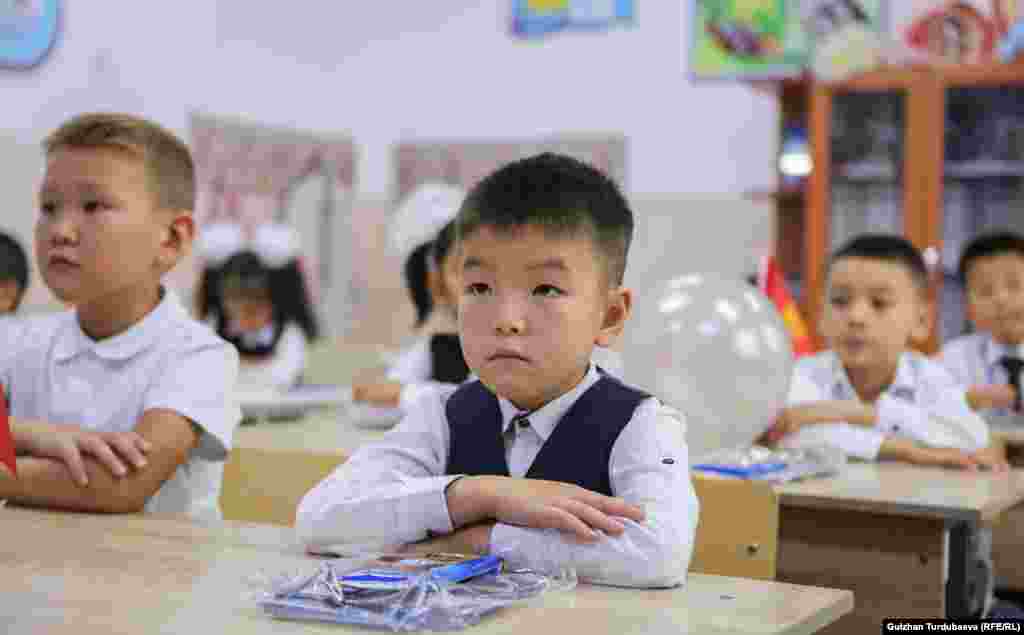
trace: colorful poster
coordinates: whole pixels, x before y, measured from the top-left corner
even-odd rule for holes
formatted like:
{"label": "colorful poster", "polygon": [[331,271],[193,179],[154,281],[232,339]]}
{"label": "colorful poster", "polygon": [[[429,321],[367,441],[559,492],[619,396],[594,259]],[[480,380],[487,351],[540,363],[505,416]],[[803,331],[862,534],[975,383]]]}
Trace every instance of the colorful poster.
{"label": "colorful poster", "polygon": [[620,26],[627,26],[632,24],[634,16],[634,0],[513,0],[510,29],[513,36],[521,38],[536,38],[567,30],[605,31]]}
{"label": "colorful poster", "polygon": [[799,3],[785,0],[695,0],[691,26],[690,71],[697,78],[734,78],[749,77],[774,78],[798,75],[807,63],[810,43],[802,24]]}
{"label": "colorful poster", "polygon": [[882,32],[885,22],[884,0],[695,0],[691,28],[690,71],[695,78],[780,78],[796,76],[808,69],[829,71],[829,75],[839,75],[843,70],[862,69],[865,58],[874,63],[879,46],[877,35]]}

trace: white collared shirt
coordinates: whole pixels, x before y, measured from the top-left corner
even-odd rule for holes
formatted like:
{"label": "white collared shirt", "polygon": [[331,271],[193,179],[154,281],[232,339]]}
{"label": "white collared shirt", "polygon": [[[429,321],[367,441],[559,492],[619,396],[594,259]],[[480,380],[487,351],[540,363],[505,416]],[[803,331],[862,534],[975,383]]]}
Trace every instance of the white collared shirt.
{"label": "white collared shirt", "polygon": [[231,346],[206,327],[191,318],[172,291],[165,290],[157,307],[124,333],[97,342],[81,331],[75,310],[0,322],[0,382],[7,388],[11,417],[77,425],[91,431],[132,431],[146,410],[169,409],[181,414],[204,430],[196,450],[146,503],[146,512],[183,512],[200,519],[220,519],[219,498],[224,461],[241,415],[233,391],[238,369],[238,356]]}
{"label": "white collared shirt", "polygon": [[[975,333],[956,338],[946,343],[937,358],[959,384],[967,388],[977,385],[1010,384],[1006,371],[999,363],[999,359],[1004,356],[1012,356],[1024,358],[1024,344],[1013,346],[1004,345],[994,341],[988,333]],[[1013,414],[1008,410],[1000,408],[981,411],[987,414],[1005,416]]]}
{"label": "white collared shirt", "polygon": [[[652,397],[642,402],[613,445],[608,468],[613,494],[645,509],[646,519],[639,523],[622,518],[626,533],[618,537],[604,537],[595,544],[577,544],[558,531],[536,529],[497,523],[492,531],[490,552],[504,557],[511,566],[553,570],[572,567],[581,579],[594,583],[644,587],[674,586],[683,582],[691,558],[699,508],[690,477],[683,416]],[[335,544],[386,547],[423,540],[429,535],[453,532],[444,489],[458,476],[445,476],[449,447],[449,429],[444,405],[456,388],[452,386],[427,394],[405,418],[379,442],[364,446],[303,498],[297,512],[296,531],[306,546],[323,548]],[[506,454],[511,477],[523,477],[558,422],[578,398],[600,378],[593,364],[578,386],[529,415],[530,427],[507,436]],[[518,410],[505,399],[499,399],[505,431]]]}
{"label": "white collared shirt", "polygon": [[[877,421],[872,428],[841,422],[827,423],[808,426],[783,439],[782,443],[786,448],[826,444],[838,447],[851,456],[867,460],[876,460],[881,443],[889,436],[903,437],[931,447],[954,447],[976,452],[988,445],[988,428],[984,421],[968,407],[965,391],[941,365],[919,353],[908,351],[901,354],[893,382],[876,401]],[[838,400],[860,400],[852,386],[840,360],[832,350],[799,359],[794,368],[787,404],[791,406],[817,401]]]}

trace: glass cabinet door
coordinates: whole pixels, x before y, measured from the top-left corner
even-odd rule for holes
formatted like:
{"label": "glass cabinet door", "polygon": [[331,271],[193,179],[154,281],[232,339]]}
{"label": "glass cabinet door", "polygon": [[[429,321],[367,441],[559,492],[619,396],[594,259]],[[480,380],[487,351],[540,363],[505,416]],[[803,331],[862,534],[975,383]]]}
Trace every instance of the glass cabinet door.
{"label": "glass cabinet door", "polygon": [[903,171],[906,100],[904,90],[889,90],[876,92],[842,92],[835,95],[832,108],[830,151],[831,157],[831,186],[828,225],[828,248],[829,254],[853,236],[869,232],[904,233],[903,209],[904,194]]}
{"label": "glass cabinet door", "polygon": [[1008,229],[1024,234],[1024,84],[1005,86],[951,87],[946,92],[943,183],[942,248],[939,261],[942,278],[938,323],[939,337],[941,343],[972,330],[964,311],[964,289],[957,276],[957,267],[963,247],[977,234],[1000,229]]}

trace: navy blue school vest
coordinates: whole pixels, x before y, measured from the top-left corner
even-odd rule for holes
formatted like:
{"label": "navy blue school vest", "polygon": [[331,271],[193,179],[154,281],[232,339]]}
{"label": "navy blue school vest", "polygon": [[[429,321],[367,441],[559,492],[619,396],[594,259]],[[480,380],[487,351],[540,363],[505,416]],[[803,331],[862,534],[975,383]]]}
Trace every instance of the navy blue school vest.
{"label": "navy blue school vest", "polygon": [[[611,497],[612,493],[608,469],[612,448],[622,430],[630,421],[638,405],[649,396],[601,372],[601,378],[582,394],[561,419],[535,458],[524,477],[570,483]],[[502,417],[498,399],[479,380],[460,386],[447,401],[446,414],[450,431],[449,452],[446,474],[491,475],[509,476],[502,433]]]}

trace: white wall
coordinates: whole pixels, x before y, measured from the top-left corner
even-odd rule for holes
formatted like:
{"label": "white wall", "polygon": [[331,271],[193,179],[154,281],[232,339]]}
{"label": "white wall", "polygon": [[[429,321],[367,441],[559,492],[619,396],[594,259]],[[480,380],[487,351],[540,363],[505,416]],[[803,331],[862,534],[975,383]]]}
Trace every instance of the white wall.
{"label": "white wall", "polygon": [[[677,247],[696,254],[708,245],[694,227],[717,237],[714,262],[749,261],[751,237],[770,215],[769,208],[742,203],[742,190],[772,185],[777,113],[774,98],[728,82],[692,84],[686,75],[687,2],[638,2],[635,27],[603,34],[560,34],[543,41],[517,41],[505,35],[509,1],[473,2],[467,0],[283,3],[242,0],[151,2],[93,0],[64,3],[64,33],[45,65],[29,73],[0,71],[0,93],[3,97],[0,137],[14,138],[0,145],[0,190],[4,198],[0,227],[30,227],[38,161],[25,159],[46,132],[73,113],[99,108],[136,111],[184,134],[191,110],[327,132],[350,132],[359,143],[358,196],[383,201],[391,197],[391,144],[402,137],[525,137],[573,131],[623,131],[629,139],[628,190],[637,198],[694,199],[679,206],[679,223],[670,232]],[[736,211],[736,216],[689,211],[709,197]]]}
{"label": "white wall", "polygon": [[47,62],[33,73],[0,72],[0,89],[4,103],[1,127],[33,141],[71,113],[100,107],[140,111],[183,133],[191,109],[323,131],[351,131],[361,144],[360,183],[363,193],[387,195],[391,182],[390,143],[407,134],[424,137],[529,136],[556,131],[624,131],[630,139],[630,190],[639,193],[733,193],[771,183],[776,120],[774,99],[732,83],[691,84],[686,74],[686,2],[639,2],[635,27],[604,34],[562,34],[543,41],[518,41],[505,35],[509,2],[379,0],[372,3],[295,3],[189,0],[165,3],[94,0],[64,3],[64,26],[60,41]]}

